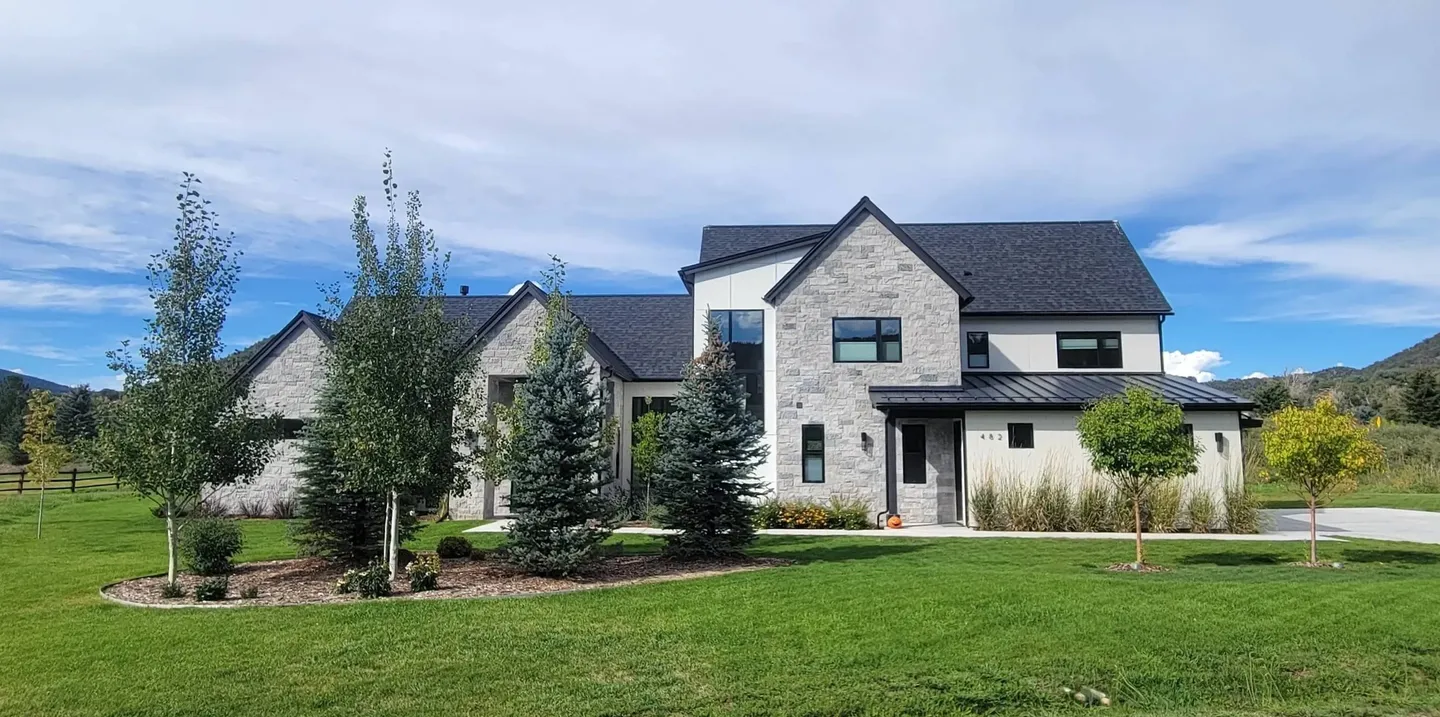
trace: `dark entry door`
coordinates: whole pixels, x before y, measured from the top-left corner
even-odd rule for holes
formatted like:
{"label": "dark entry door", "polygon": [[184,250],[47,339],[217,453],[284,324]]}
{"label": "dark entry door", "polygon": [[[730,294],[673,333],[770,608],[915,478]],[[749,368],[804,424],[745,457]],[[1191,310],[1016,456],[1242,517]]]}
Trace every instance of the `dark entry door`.
{"label": "dark entry door", "polygon": [[902,481],[907,484],[924,484],[926,480],[926,424],[907,424],[901,426],[902,438]]}

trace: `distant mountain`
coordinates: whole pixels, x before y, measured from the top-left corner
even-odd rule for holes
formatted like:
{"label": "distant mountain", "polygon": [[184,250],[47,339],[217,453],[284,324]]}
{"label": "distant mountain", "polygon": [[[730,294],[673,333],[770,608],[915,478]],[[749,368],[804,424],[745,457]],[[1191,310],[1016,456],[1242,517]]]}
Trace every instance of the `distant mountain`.
{"label": "distant mountain", "polygon": [[3,369],[0,369],[0,380],[4,380],[7,376],[19,376],[29,388],[46,390],[56,394],[67,393],[71,390],[71,387],[43,379]]}
{"label": "distant mountain", "polygon": [[1398,415],[1402,385],[1415,370],[1440,367],[1440,334],[1431,337],[1393,355],[1375,362],[1361,369],[1346,367],[1335,367],[1282,379],[1277,377],[1265,378],[1216,380],[1207,385],[1241,396],[1252,397],[1259,388],[1269,382],[1285,380],[1292,384],[1292,395],[1296,389],[1311,396],[1321,391],[1334,391],[1340,399],[1341,406],[1361,416],[1379,414],[1388,418]]}

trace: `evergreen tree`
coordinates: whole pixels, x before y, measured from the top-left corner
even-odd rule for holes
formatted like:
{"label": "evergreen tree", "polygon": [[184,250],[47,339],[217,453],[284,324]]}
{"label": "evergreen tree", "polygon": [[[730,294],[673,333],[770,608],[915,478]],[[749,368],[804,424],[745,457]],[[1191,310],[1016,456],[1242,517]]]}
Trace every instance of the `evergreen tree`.
{"label": "evergreen tree", "polygon": [[1432,427],[1440,428],[1440,383],[1431,371],[1422,369],[1414,372],[1407,381],[1403,397],[1406,416],[1410,421]]}
{"label": "evergreen tree", "polygon": [[60,399],[56,415],[56,430],[60,437],[69,445],[75,445],[95,438],[97,431],[94,394],[87,385],[81,384]]}
{"label": "evergreen tree", "polygon": [[[339,469],[334,450],[335,442],[342,437],[346,412],[337,397],[327,387],[322,389],[317,405],[317,415],[305,428],[300,446],[297,498],[297,518],[292,525],[290,536],[304,554],[323,557],[333,562],[354,566],[365,565],[382,555],[389,502],[386,494],[371,488],[349,485]],[[419,525],[409,510],[401,510],[400,541],[411,538]]]}
{"label": "evergreen tree", "polygon": [[28,464],[28,457],[20,446],[23,439],[25,413],[29,394],[29,390],[20,376],[10,375],[0,381],[0,462],[18,465]]}
{"label": "evergreen tree", "polygon": [[594,548],[612,533],[616,508],[600,491],[608,482],[610,446],[600,394],[588,362],[586,330],[568,308],[568,299],[561,289],[564,267],[559,261],[545,277],[549,293],[545,321],[537,335],[530,359],[528,380],[517,387],[512,430],[505,444],[511,487],[509,501],[516,518],[508,528],[507,556],[512,563],[531,573],[549,576],[571,575],[592,557]]}
{"label": "evergreen tree", "polygon": [[1295,404],[1288,389],[1283,380],[1274,379],[1266,381],[1254,394],[1254,401],[1256,405],[1256,411],[1262,416],[1268,416]]}
{"label": "evergreen tree", "polygon": [[754,539],[753,499],[760,494],[760,487],[752,472],[767,456],[762,424],[747,410],[745,385],[734,373],[734,357],[721,342],[718,327],[710,323],[705,350],[688,367],[664,429],[663,446],[654,485],[657,501],[664,508],[660,525],[680,531],[666,536],[667,552],[681,558],[736,556]]}

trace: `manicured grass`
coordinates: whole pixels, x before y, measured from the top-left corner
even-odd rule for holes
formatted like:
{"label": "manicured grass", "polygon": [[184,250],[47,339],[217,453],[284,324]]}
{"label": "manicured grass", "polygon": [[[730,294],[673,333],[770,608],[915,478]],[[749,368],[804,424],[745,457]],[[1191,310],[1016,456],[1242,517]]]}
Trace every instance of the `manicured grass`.
{"label": "manicured grass", "polygon": [[[1440,707],[1440,548],[1377,542],[1324,543],[1323,558],[1347,562],[1345,570],[1313,570],[1287,566],[1303,552],[1300,544],[1154,541],[1151,557],[1175,570],[1153,575],[1111,575],[1100,568],[1128,557],[1124,541],[950,540],[766,537],[755,552],[794,558],[792,567],[720,577],[529,599],[394,602],[237,610],[144,610],[110,605],[95,594],[101,583],[162,568],[164,535],[143,504],[122,495],[65,495],[47,510],[47,538],[35,543],[30,498],[0,500],[0,714],[151,715],[591,714],[640,715],[1080,714],[1059,696],[1064,685],[1091,685],[1110,692],[1119,704],[1106,714],[1282,714],[1327,715],[1427,713]],[[278,521],[248,521],[248,560],[288,554]],[[417,543],[426,548],[461,525],[428,528]],[[644,537],[624,536],[628,547],[654,547]],[[501,536],[482,535],[476,543],[495,544]]]}
{"label": "manicured grass", "polygon": [[[1379,507],[1440,512],[1440,493],[1387,492],[1386,486],[1363,486],[1354,492],[1336,497],[1329,503],[1329,507]],[[1250,487],[1263,508],[1304,508],[1306,503],[1285,486],[1273,484],[1257,484]]]}

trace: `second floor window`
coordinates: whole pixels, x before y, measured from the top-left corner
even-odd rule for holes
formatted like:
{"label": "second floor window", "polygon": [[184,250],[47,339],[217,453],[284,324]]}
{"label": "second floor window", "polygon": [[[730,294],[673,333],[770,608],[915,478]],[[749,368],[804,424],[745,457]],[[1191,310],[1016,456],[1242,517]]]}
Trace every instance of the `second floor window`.
{"label": "second floor window", "polygon": [[901,322],[899,318],[835,318],[833,322],[833,361],[838,362],[900,362],[902,358],[901,335]]}
{"label": "second floor window", "polygon": [[1122,368],[1121,332],[1057,332],[1058,368]]}
{"label": "second floor window", "polygon": [[988,332],[967,332],[967,367],[974,369],[990,369]]}
{"label": "second floor window", "polygon": [[747,394],[747,409],[763,423],[765,419],[764,402],[764,312],[760,310],[711,310],[710,317],[719,327],[721,341],[729,347],[735,362],[735,372],[744,383]]}

